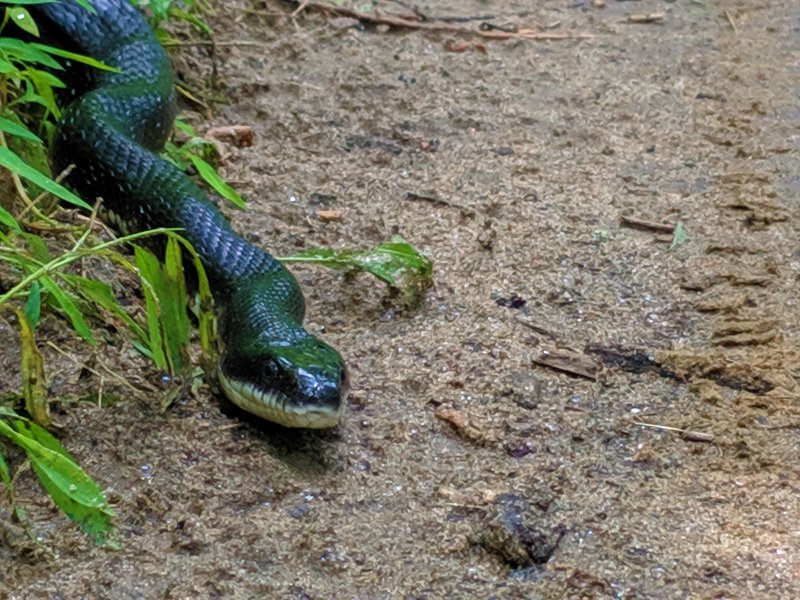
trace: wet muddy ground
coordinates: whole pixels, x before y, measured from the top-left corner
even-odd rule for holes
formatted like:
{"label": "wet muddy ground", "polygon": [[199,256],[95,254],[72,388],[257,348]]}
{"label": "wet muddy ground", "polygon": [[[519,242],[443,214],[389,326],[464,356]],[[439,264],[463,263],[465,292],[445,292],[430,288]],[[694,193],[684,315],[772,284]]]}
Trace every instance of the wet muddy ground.
{"label": "wet muddy ground", "polygon": [[[216,63],[218,92],[226,99],[201,126],[252,125],[256,140],[251,148],[226,147],[225,175],[251,201],[250,212],[232,214],[237,226],[280,255],[315,246],[371,247],[400,234],[435,261],[435,284],[421,307],[410,310],[366,274],[353,279],[310,267],[294,268],[308,295],[310,327],[340,349],[350,365],[354,388],[343,425],[327,433],[291,431],[242,419],[223,408],[209,386],[162,414],[158,376],[128,347],[76,356],[106,377],[93,375],[47,347],[54,399],[75,388],[94,395],[102,384],[107,407],[79,401],[59,405],[60,440],[109,493],[117,512],[119,550],[95,547],[56,511],[27,471],[16,484],[39,545],[9,527],[0,553],[1,593],[9,598],[256,598],[621,597],[800,597],[800,349],[800,163],[798,159],[800,14],[791,0],[634,2],[448,0],[413,4],[428,17],[481,16],[455,25],[475,30],[480,22],[592,37],[547,41],[352,25],[346,20],[308,8],[294,19],[285,3],[228,2],[212,20],[218,44],[215,60],[203,45],[181,49],[177,63],[188,82],[203,81]],[[15,331],[5,327],[3,363],[13,370]],[[117,382],[102,366],[123,372],[137,393]],[[70,334],[52,325],[54,343],[67,345]],[[385,2],[383,9],[408,13],[399,3]],[[320,219],[320,210],[338,212],[338,220]]]}

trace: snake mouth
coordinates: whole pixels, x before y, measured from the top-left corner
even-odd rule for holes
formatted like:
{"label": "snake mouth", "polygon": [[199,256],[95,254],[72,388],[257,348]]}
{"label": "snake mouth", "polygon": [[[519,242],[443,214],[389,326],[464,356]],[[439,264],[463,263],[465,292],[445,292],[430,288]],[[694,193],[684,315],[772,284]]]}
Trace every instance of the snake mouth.
{"label": "snake mouth", "polygon": [[285,394],[279,391],[272,391],[266,392],[249,383],[229,378],[220,370],[218,374],[220,384],[227,398],[240,408],[259,417],[279,424],[286,427],[299,428],[320,429],[333,427],[338,423],[342,415],[345,403],[344,399],[335,409],[323,406],[297,406],[292,404],[290,398]]}

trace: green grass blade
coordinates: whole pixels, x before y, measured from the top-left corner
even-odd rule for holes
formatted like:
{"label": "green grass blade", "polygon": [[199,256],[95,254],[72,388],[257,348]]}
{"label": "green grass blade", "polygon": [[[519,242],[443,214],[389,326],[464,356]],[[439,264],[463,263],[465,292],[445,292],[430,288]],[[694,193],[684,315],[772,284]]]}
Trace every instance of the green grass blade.
{"label": "green grass blade", "polygon": [[213,189],[240,209],[246,209],[246,204],[243,198],[229,185],[220,177],[212,166],[200,157],[192,153],[187,152],[186,155],[190,160],[200,175]]}
{"label": "green grass blade", "polygon": [[0,51],[5,52],[7,58],[27,64],[40,64],[47,68],[55,70],[63,70],[60,64],[47,53],[36,47],[35,44],[25,42],[19,39],[6,37],[0,37]]}
{"label": "green grass blade", "polygon": [[0,478],[2,481],[5,489],[13,512],[18,521],[22,523],[26,520],[26,516],[24,512],[17,504],[14,492],[13,483],[10,471],[1,448],[0,451]]}
{"label": "green grass blade", "polygon": [[95,341],[94,337],[80,309],[71,295],[63,290],[49,277],[43,276],[39,280],[45,289],[51,296],[57,307],[64,311],[76,332],[89,344],[94,345]]}
{"label": "green grass blade", "polygon": [[169,16],[175,18],[183,20],[191,24],[203,34],[210,38],[213,37],[213,31],[209,25],[205,23],[202,19],[194,15],[187,11],[183,10],[172,4],[170,7]]}
{"label": "green grass blade", "polygon": [[101,309],[107,311],[122,321],[135,336],[145,343],[147,342],[147,333],[124,309],[116,300],[111,286],[103,282],[69,274],[63,274],[62,278],[74,288],[81,296]]}
{"label": "green grass blade", "polygon": [[[39,31],[38,27],[28,11],[20,6],[10,6],[5,9],[9,20],[26,32],[37,37],[39,36]],[[23,4],[19,2],[15,2],[15,4]]]}
{"label": "green grass blade", "polygon": [[50,178],[44,175],[26,163],[18,156],[5,147],[0,147],[0,166],[5,167],[54,195],[68,202],[91,211],[91,207],[83,200]]}
{"label": "green grass blade", "polygon": [[34,281],[31,285],[28,297],[24,307],[24,311],[31,328],[35,331],[39,322],[41,314],[41,287],[38,281]]}
{"label": "green grass blade", "polygon": [[0,224],[4,225],[15,231],[20,232],[21,230],[19,224],[13,216],[4,208],[0,205]]}
{"label": "green grass blade", "polygon": [[135,260],[145,296],[145,307],[148,336],[148,347],[152,358],[157,368],[168,371],[169,367],[163,348],[163,340],[160,323],[161,317],[161,309],[157,292],[160,285],[161,273],[158,261],[152,253],[140,246],[135,246]]}
{"label": "green grass blade", "polygon": [[75,53],[59,48],[47,45],[36,43],[31,43],[30,46],[43,52],[73,61],[81,63],[102,70],[119,73],[123,71],[119,69],[108,65],[91,57]]}
{"label": "green grass blade", "polygon": [[361,251],[345,251],[337,252],[327,248],[315,248],[293,256],[279,258],[283,262],[305,262],[321,264],[335,270],[352,270],[368,272],[386,283],[391,287],[403,291],[410,299],[418,298],[432,283],[433,264],[430,260],[401,238],[397,237],[371,250]]}
{"label": "green grass blade", "polygon": [[55,438],[42,428],[31,422],[21,419],[15,419],[12,427],[0,419],[0,434],[5,435],[25,451],[38,477],[50,496],[69,518],[79,524],[82,530],[91,536],[99,543],[106,542],[113,528],[111,520],[114,514],[104,496],[102,490],[72,459]]}
{"label": "green grass blade", "polygon": [[40,138],[28,130],[26,127],[7,118],[0,116],[0,131],[23,138],[41,144],[43,143]]}
{"label": "green grass blade", "polygon": [[7,463],[1,449],[0,450],[0,477],[6,490],[9,495],[13,493],[13,485],[11,479],[10,471],[8,467]]}
{"label": "green grass blade", "polygon": [[180,243],[171,235],[166,246],[162,280],[164,284],[160,291],[162,311],[162,325],[164,333],[165,345],[173,370],[172,375],[177,374],[183,370],[187,362],[186,351],[189,341],[190,325],[187,310],[187,296],[183,265],[183,261]]}
{"label": "green grass blade", "polygon": [[197,279],[197,299],[199,303],[197,312],[198,326],[202,350],[205,358],[208,359],[213,355],[214,349],[213,345],[215,333],[215,322],[214,301],[207,275],[197,252],[185,238],[178,236],[174,238],[182,245],[185,252],[192,257]]}
{"label": "green grass blade", "polygon": [[215,334],[215,323],[214,302],[209,283],[205,270],[197,254],[192,247],[194,263],[198,278],[198,287],[199,305],[198,326],[202,350],[206,358],[210,358],[214,354],[213,342]]}
{"label": "green grass blade", "polygon": [[23,233],[24,238],[30,251],[30,253],[34,260],[42,264],[50,262],[52,260],[52,256],[48,247],[44,239],[39,235],[28,233]]}

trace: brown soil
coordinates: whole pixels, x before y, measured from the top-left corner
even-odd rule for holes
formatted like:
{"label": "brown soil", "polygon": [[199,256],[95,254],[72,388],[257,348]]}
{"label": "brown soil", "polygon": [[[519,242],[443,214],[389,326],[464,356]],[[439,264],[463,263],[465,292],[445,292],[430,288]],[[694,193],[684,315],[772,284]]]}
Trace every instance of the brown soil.
{"label": "brown soil", "polygon": [[[291,20],[284,5],[239,1],[225,4],[215,19],[219,84],[227,101],[203,127],[243,123],[255,128],[254,147],[227,150],[225,174],[251,201],[250,212],[233,215],[238,227],[281,255],[311,246],[370,247],[399,233],[435,261],[435,285],[421,309],[405,309],[368,275],[352,279],[309,267],[295,269],[308,295],[310,326],[341,350],[350,365],[354,388],[342,427],[323,433],[284,430],[224,412],[208,387],[162,414],[156,374],[127,347],[121,348],[131,382],[137,394],[106,376],[101,380],[54,353],[48,360],[55,399],[74,386],[120,400],[102,408],[85,402],[62,405],[60,440],[108,491],[116,509],[120,550],[97,547],[53,508],[28,470],[17,479],[17,490],[39,544],[7,525],[0,553],[0,586],[12,598],[114,598],[763,597],[800,598],[800,480],[797,459],[800,446],[800,163],[798,159],[798,6],[791,0],[615,2],[600,10],[590,0],[514,1],[453,0],[415,3],[427,15],[496,15],[495,24],[594,34],[589,40],[483,40],[460,53],[457,34],[336,27],[312,9]],[[212,65],[206,48],[193,48],[179,58],[184,76],[194,81]],[[656,23],[627,23],[628,14],[667,13]],[[689,240],[672,248],[670,227],[681,222]],[[14,348],[14,329],[0,326],[3,348]],[[318,210],[338,210],[341,220],[320,220]],[[12,370],[18,355],[7,349],[2,362]],[[70,334],[52,329],[57,344]]]}

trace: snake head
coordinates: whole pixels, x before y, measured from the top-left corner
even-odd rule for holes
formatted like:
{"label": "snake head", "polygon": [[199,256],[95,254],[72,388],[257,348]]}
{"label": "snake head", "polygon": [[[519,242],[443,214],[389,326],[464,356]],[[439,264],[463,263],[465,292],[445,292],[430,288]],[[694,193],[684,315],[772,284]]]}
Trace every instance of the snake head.
{"label": "snake head", "polygon": [[287,427],[324,428],[336,425],[342,414],[349,389],[349,383],[345,364],[338,352],[323,342],[307,334],[290,342],[258,342],[245,348],[228,348],[222,357],[219,370],[219,381],[226,396],[235,404],[246,411]]}

